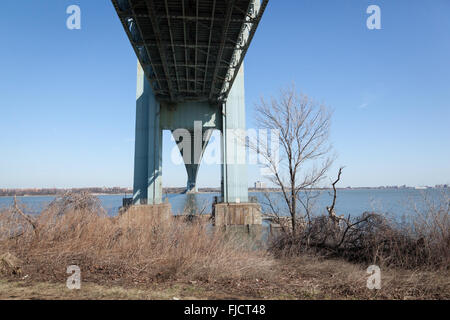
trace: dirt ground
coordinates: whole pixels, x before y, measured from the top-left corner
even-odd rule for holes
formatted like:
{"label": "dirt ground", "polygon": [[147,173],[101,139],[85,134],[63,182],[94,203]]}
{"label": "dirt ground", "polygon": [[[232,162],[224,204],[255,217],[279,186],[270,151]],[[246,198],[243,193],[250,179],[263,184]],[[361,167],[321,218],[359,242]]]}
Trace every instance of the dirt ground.
{"label": "dirt ground", "polygon": [[18,277],[6,277],[0,278],[0,299],[86,299],[105,300],[112,299],[155,300],[162,299],[166,300],[239,299],[279,299],[283,300],[300,299],[450,299],[450,275],[447,271],[435,272],[395,270],[381,270],[381,290],[371,290],[366,287],[368,276],[365,266],[352,264],[341,260],[323,260],[311,257],[304,257],[294,259],[282,260],[274,267],[272,277],[260,279],[256,278],[234,281],[193,281],[185,278],[181,279],[166,279],[162,281],[154,281],[142,283],[108,279],[108,277],[89,277],[83,281],[80,290],[69,290],[62,279],[44,281],[38,276],[23,274]]}

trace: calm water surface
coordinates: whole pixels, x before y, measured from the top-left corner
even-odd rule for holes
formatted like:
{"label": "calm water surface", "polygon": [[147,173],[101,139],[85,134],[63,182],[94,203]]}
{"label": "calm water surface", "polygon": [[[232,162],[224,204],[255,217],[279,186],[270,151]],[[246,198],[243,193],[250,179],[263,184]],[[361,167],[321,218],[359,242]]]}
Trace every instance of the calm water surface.
{"label": "calm water surface", "polygon": [[[407,216],[411,211],[412,205],[422,203],[425,195],[432,199],[437,199],[442,190],[432,189],[425,190],[405,189],[365,189],[353,190],[348,189],[344,190],[338,190],[336,209],[337,214],[342,214],[355,216],[367,211],[375,211],[381,213],[386,213],[396,217]],[[171,203],[174,214],[180,214],[184,212],[186,207],[195,208],[197,212],[210,213],[214,196],[219,196],[219,193],[203,193],[195,195],[169,194],[164,196]],[[33,214],[37,214],[55,198],[52,196],[24,196],[17,199],[27,207],[27,212]],[[109,215],[116,215],[122,203],[123,195],[99,195],[98,197]],[[325,208],[331,204],[332,198],[330,191],[322,191],[318,196],[314,208],[316,213],[326,213]],[[263,211],[268,211],[267,202],[263,193],[250,193],[251,196],[255,196],[262,205]],[[10,206],[13,202],[13,197],[0,197],[0,209]],[[283,204],[280,194],[272,193],[271,198],[277,200],[281,209]]]}

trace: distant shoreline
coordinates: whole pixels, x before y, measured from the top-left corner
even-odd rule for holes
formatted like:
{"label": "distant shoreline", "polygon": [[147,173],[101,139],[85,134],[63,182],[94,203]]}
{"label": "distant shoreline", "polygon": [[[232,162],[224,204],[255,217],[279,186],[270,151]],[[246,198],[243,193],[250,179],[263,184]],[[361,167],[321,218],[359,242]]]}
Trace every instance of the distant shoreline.
{"label": "distant shoreline", "polygon": [[[53,189],[49,190],[43,189],[40,191],[33,190],[30,194],[30,189],[4,189],[0,189],[0,198],[11,197],[17,196],[18,197],[25,197],[60,196],[69,191],[78,192],[88,192],[95,196],[105,196],[109,195],[114,196],[130,196],[133,194],[132,190],[125,190],[118,192],[97,192],[89,191],[95,188],[78,188],[76,189]],[[352,188],[346,187],[348,188],[337,188],[337,190],[379,190],[414,190],[421,191],[435,189],[448,189],[444,187],[370,187],[356,187]],[[163,188],[163,194],[182,194],[185,190],[185,188],[175,187]],[[247,191],[252,193],[275,192],[282,192],[281,189],[273,188],[260,189],[250,188]],[[221,193],[220,188],[199,188],[199,191],[195,194]],[[313,191],[328,191],[333,190],[330,188],[314,188]]]}

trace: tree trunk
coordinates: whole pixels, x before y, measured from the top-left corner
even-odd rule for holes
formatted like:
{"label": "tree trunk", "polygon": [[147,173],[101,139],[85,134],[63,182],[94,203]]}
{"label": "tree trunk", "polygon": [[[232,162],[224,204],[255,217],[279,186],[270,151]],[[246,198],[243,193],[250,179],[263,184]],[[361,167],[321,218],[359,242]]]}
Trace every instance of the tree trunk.
{"label": "tree trunk", "polygon": [[296,200],[295,195],[293,187],[291,190],[291,206],[292,230],[292,234],[294,238],[296,234]]}

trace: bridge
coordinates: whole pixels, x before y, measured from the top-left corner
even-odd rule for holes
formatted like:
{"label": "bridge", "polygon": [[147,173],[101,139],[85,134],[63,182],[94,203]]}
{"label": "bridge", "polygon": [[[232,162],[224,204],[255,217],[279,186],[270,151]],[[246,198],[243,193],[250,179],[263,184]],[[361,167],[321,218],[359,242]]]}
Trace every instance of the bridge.
{"label": "bridge", "polygon": [[171,130],[183,157],[188,175],[187,192],[195,192],[198,169],[213,129],[220,130],[222,158],[221,203],[248,204],[248,191],[247,168],[245,162],[245,146],[228,133],[234,130],[245,130],[244,58],[268,3],[268,0],[111,0],[138,59],[136,117],[134,179],[133,204],[150,206],[162,204],[162,130]]}

